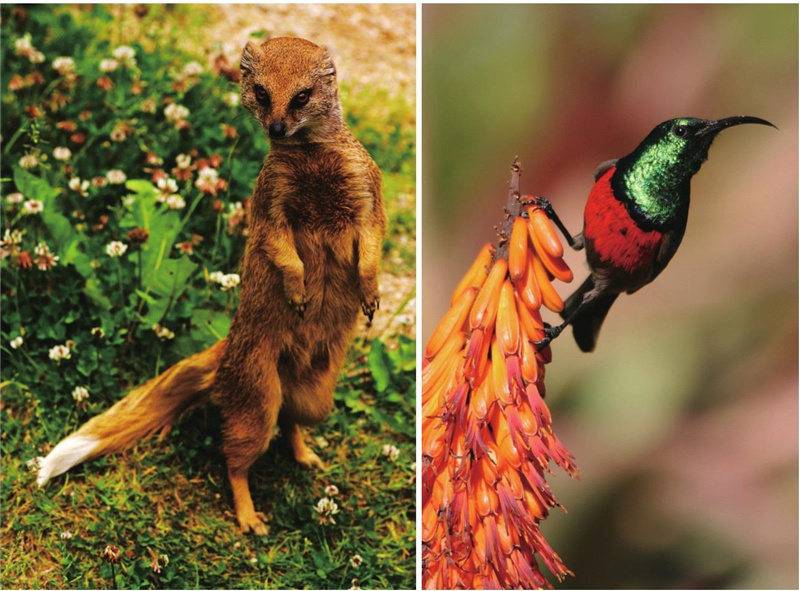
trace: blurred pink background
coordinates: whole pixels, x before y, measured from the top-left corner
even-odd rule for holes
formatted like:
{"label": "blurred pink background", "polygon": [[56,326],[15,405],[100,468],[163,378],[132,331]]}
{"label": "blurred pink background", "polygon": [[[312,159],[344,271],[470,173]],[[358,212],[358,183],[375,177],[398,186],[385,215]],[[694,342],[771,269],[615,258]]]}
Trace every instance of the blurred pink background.
{"label": "blurred pink background", "polygon": [[[749,124],[726,131],[717,138],[707,162],[692,182],[692,203],[685,239],[670,265],[655,282],[632,297],[622,296],[611,310],[594,354],[580,354],[568,330],[553,346],[554,360],[547,372],[548,398],[557,432],[584,471],[580,483],[560,475],[550,482],[570,515],[552,514],[542,529],[576,576],[560,588],[797,588],[798,579],[798,7],[793,5],[479,6],[431,5],[423,7],[423,344],[447,309],[451,292],[501,218],[510,163],[518,154],[524,167],[522,192],[547,195],[571,232],[581,231],[583,208],[597,163],[630,152],[658,122],[680,116],[715,118],[751,114],[773,122],[781,131]],[[564,298],[587,276],[583,253],[567,252],[566,259],[576,274],[574,283],[557,287]]]}

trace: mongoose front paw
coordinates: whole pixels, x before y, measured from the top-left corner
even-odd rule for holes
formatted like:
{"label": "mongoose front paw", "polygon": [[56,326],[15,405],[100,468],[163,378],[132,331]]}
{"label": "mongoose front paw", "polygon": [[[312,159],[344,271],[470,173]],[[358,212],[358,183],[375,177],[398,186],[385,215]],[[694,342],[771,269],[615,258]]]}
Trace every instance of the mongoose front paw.
{"label": "mongoose front paw", "polygon": [[304,297],[300,296],[299,298],[288,298],[287,302],[292,311],[296,314],[303,320],[307,305]]}
{"label": "mongoose front paw", "polygon": [[307,305],[304,276],[302,272],[290,272],[286,271],[284,274],[283,283],[284,291],[287,303],[291,310],[302,319],[305,313]]}
{"label": "mongoose front paw", "polygon": [[304,467],[310,469],[315,468],[320,470],[324,470],[324,464],[317,454],[306,447],[300,454],[296,454],[295,458],[298,463]]}
{"label": "mongoose front paw", "polygon": [[362,300],[361,305],[363,313],[367,316],[370,322],[371,322],[376,311],[380,309],[380,300],[377,296],[372,299],[368,300],[366,299]]}
{"label": "mongoose front paw", "polygon": [[265,523],[268,519],[264,513],[260,512],[254,512],[249,514],[237,515],[240,527],[240,531],[242,534],[246,534],[251,531],[256,535],[263,536],[268,534],[269,530]]}

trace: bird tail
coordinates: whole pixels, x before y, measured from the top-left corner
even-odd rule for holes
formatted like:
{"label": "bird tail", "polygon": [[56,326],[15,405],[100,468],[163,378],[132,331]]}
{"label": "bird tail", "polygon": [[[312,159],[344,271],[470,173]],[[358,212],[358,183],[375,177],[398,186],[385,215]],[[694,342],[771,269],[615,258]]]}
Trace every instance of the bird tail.
{"label": "bird tail", "polygon": [[573,336],[580,349],[584,352],[594,351],[601,326],[610,308],[620,294],[616,293],[599,295],[581,307],[584,295],[594,289],[595,285],[591,274],[578,289],[565,301],[564,309],[561,313],[562,318],[566,319],[576,315],[572,318]]}
{"label": "bird tail", "polygon": [[37,478],[37,484],[42,487],[53,477],[60,475],[81,462],[127,448],[160,430],[167,431],[175,420],[185,411],[206,401],[226,345],[224,339],[207,349],[188,357],[134,390],[104,413],[92,418],[77,431],[64,439],[42,460]]}

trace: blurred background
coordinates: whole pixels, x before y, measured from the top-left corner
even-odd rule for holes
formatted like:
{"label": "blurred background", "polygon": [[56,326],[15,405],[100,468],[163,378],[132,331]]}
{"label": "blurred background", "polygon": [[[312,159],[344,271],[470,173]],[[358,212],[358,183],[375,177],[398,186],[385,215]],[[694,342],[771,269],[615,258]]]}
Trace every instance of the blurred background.
{"label": "blurred background", "polygon": [[[789,5],[643,6],[430,6],[423,6],[423,344],[447,309],[451,291],[500,222],[511,160],[518,154],[523,164],[522,191],[548,196],[572,233],[581,231],[583,208],[597,163],[629,153],[660,121],[679,116],[714,118],[743,114],[767,118],[781,130],[747,125],[722,133],[712,148],[709,161],[693,181],[691,214],[682,246],[662,276],[633,297],[622,297],[611,310],[594,354],[580,354],[569,332],[554,343],[547,390],[556,431],[584,472],[579,483],[561,474],[549,481],[570,515],[554,512],[543,525],[543,533],[576,575],[558,588],[798,588],[798,7]],[[588,275],[582,252],[565,255],[577,277],[572,285],[557,287],[564,298]]]}

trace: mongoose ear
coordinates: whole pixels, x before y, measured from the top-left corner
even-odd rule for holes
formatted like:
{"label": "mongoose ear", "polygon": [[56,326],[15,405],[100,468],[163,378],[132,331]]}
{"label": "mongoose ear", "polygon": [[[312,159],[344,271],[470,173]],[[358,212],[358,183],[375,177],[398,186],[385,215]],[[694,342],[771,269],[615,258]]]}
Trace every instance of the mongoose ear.
{"label": "mongoose ear", "polygon": [[329,75],[336,76],[336,68],[332,58],[329,50],[327,47],[323,47],[323,65],[324,69],[323,71],[323,75]]}
{"label": "mongoose ear", "polygon": [[243,50],[240,65],[241,74],[252,73],[255,67],[257,61],[261,54],[261,50],[252,40],[248,40]]}

